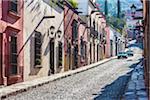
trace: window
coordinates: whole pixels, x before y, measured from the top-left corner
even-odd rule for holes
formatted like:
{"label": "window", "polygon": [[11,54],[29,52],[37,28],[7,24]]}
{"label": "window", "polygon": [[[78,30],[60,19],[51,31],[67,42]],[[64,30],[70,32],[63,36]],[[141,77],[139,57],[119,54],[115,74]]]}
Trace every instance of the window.
{"label": "window", "polygon": [[97,31],[99,31],[99,26],[97,21]]}
{"label": "window", "polygon": [[63,43],[59,42],[58,47],[59,56],[58,59],[59,63],[57,64],[60,66],[62,66],[62,44]]}
{"label": "window", "polygon": [[90,42],[90,64],[92,60],[92,44]]}
{"label": "window", "polygon": [[10,74],[16,75],[17,73],[17,37],[13,36],[11,36],[10,49],[10,65],[11,67]]}
{"label": "window", "polygon": [[73,52],[74,58],[74,64],[73,69],[75,69],[78,65],[78,46],[79,45],[75,44],[74,49],[74,54]]}
{"label": "window", "polygon": [[37,65],[41,65],[41,51],[42,41],[42,37],[40,36],[42,36],[40,32],[36,32],[35,35],[35,41],[34,39],[35,43],[34,48],[35,52],[34,50],[35,58],[35,64],[34,62],[35,66]]}
{"label": "window", "polygon": [[87,53],[86,55],[87,51],[86,53],[87,47],[85,43],[84,48],[84,59],[86,59]]}
{"label": "window", "polygon": [[104,55],[105,53],[105,44],[104,46]]}
{"label": "window", "polygon": [[77,25],[78,27],[77,23],[78,22],[74,20],[72,26],[73,27],[72,30],[73,34],[72,32],[73,36],[72,34],[72,42],[76,40],[78,36],[78,30]]}
{"label": "window", "polygon": [[80,40],[81,42],[80,41],[81,50],[81,56],[83,60],[84,58],[84,43],[82,35]]}
{"label": "window", "polygon": [[54,38],[51,38],[50,43],[50,66],[51,74],[54,74],[55,72],[55,67],[54,69],[55,65],[54,67],[55,58],[54,60],[55,56],[55,53],[54,55],[55,52],[54,53],[55,48],[55,42]]}
{"label": "window", "polygon": [[68,49],[67,50],[69,62],[69,69],[71,69],[71,43],[67,42],[67,47]]}
{"label": "window", "polygon": [[94,61],[95,63],[95,42],[93,45],[93,51]]}
{"label": "window", "polygon": [[94,31],[95,29],[95,21],[94,19],[93,23]]}
{"label": "window", "polygon": [[13,12],[18,13],[18,1],[16,0],[10,0],[10,3],[9,10]]}

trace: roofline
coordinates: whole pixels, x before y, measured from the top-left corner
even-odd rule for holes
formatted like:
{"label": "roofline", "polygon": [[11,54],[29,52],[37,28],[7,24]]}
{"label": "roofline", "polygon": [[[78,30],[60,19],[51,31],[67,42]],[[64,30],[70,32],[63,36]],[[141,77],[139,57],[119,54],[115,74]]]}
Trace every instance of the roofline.
{"label": "roofline", "polygon": [[[78,14],[78,12],[75,7],[74,9],[71,4],[66,0],[64,0],[63,3],[63,4],[70,8],[72,11]],[[64,4],[64,3],[65,3],[66,4]]]}

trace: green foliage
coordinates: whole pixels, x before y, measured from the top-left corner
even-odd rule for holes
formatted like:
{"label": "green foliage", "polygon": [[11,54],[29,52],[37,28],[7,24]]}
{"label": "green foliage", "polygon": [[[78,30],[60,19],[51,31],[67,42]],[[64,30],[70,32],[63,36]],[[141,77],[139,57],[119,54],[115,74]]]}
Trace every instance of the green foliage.
{"label": "green foliage", "polygon": [[67,1],[71,4],[73,8],[77,8],[78,6],[78,4],[76,0],[69,0]]}
{"label": "green foliage", "polygon": [[51,7],[53,7],[57,6],[57,4],[58,0],[49,0],[49,3]]}
{"label": "green foliage", "polygon": [[112,27],[116,29],[119,33],[123,34],[125,32],[123,32],[126,25],[126,23],[125,19],[121,18],[119,18],[111,16],[112,17],[107,17],[106,20],[107,18],[107,23]]}
{"label": "green foliage", "polygon": [[[58,4],[63,4],[61,2],[64,0],[58,0],[60,1],[56,0],[49,0],[49,3],[51,7],[56,7],[58,2],[60,3]],[[77,0],[68,0],[68,1],[71,5],[73,8],[77,8],[78,6]]]}

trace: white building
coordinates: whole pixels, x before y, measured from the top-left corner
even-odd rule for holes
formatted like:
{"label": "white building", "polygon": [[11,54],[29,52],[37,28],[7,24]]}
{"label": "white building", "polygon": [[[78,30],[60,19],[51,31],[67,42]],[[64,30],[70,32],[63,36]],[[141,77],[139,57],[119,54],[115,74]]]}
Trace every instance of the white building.
{"label": "white building", "polygon": [[24,3],[24,80],[32,80],[30,79],[41,77],[50,75],[56,73],[65,71],[64,70],[64,48],[63,50],[64,44],[64,38],[63,40],[64,28],[63,23],[64,15],[63,8],[62,8],[56,4],[50,4],[55,6],[51,7],[47,1],[48,0],[42,1],[44,0],[26,0]]}

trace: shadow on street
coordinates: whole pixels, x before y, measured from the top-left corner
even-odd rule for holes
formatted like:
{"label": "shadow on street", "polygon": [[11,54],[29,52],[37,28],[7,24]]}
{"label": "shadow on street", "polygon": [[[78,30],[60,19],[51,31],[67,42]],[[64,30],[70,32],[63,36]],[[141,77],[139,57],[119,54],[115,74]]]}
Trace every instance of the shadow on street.
{"label": "shadow on street", "polygon": [[[126,89],[126,87],[128,83],[129,79],[130,81],[131,74],[133,70],[129,71],[131,72],[126,73],[126,74],[121,76],[114,81],[110,84],[107,85],[101,89],[102,90],[98,92],[100,93],[94,94],[92,94],[97,96],[92,100],[121,100],[122,97]],[[129,68],[134,69],[136,66],[141,60],[140,58],[139,61],[139,62],[130,66],[129,67]]]}

